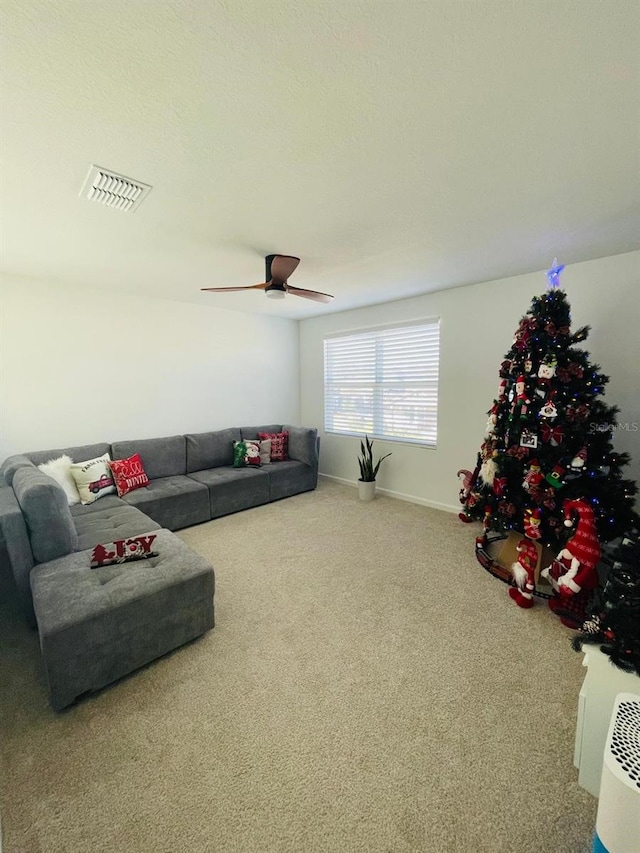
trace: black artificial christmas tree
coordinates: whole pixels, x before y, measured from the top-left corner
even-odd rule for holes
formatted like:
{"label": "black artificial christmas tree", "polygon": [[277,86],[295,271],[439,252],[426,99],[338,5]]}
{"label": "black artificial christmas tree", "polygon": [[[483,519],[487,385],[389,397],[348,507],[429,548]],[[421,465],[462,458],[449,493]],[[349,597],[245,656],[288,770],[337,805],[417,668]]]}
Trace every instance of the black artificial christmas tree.
{"label": "black artificial christmas tree", "polygon": [[625,534],[610,560],[603,560],[610,565],[609,574],[603,587],[597,591],[590,609],[591,617],[583,623],[581,632],[573,640],[573,648],[579,652],[585,643],[600,644],[601,651],[608,655],[614,664],[625,671],[640,673],[640,532],[636,529]]}
{"label": "black artificial christmas tree", "polygon": [[[585,326],[572,333],[570,309],[565,292],[558,288],[561,269],[556,262],[548,273],[549,287],[543,295],[535,297],[519,324],[511,347],[500,366],[498,394],[490,410],[485,437],[473,472],[466,471],[460,495],[463,521],[483,520],[485,544],[492,531],[505,536],[515,530],[557,552],[565,543],[565,525],[573,522],[562,513],[566,501],[579,501],[592,512],[600,542],[609,542],[637,524],[633,506],[636,484],[623,478],[622,469],[629,461],[628,454],[615,453],[611,440],[619,409],[605,404],[601,398],[608,378],[578,345],[587,338],[590,327]],[[512,583],[511,576],[497,575]]]}

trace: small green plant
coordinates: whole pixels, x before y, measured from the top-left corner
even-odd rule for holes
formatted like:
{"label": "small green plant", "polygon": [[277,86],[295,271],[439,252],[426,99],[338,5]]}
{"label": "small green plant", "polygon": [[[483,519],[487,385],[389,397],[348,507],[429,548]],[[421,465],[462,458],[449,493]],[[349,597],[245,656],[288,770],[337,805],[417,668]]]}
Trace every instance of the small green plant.
{"label": "small green plant", "polygon": [[373,443],[365,434],[365,442],[361,441],[361,455],[358,460],[361,475],[359,479],[365,482],[374,482],[382,461],[393,454],[389,453],[381,457],[374,466],[372,447],[373,449]]}

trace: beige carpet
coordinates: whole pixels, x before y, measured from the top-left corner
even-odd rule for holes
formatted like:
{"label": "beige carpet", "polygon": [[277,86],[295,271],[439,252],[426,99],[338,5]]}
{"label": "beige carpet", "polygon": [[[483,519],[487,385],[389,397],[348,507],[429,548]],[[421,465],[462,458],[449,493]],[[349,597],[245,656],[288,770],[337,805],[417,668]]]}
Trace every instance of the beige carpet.
{"label": "beige carpet", "polygon": [[57,715],[48,708],[35,635],[23,627],[4,600],[1,627],[2,801],[3,853],[139,853],[409,853],[496,853],[588,853],[598,802],[578,786],[572,762],[578,695],[585,670],[569,644],[570,634],[541,602],[531,612],[518,609],[507,596],[507,587],[482,570],[474,556],[475,525],[464,525],[453,515],[383,497],[370,504],[359,503],[355,489],[323,480],[317,491],[181,531],[182,539],[213,562],[217,573],[216,627],[210,634]]}

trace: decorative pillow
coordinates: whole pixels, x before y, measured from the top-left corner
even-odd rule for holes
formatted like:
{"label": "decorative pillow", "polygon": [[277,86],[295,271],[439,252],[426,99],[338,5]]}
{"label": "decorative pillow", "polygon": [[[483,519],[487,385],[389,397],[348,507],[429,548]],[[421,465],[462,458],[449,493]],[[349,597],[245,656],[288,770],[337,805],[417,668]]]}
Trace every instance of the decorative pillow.
{"label": "decorative pillow", "polygon": [[120,497],[134,490],[145,486],[149,484],[149,479],[144,470],[139,453],[136,453],[131,456],[122,460],[116,460],[109,462],[109,466],[114,478],[117,492]]}
{"label": "decorative pillow", "polygon": [[109,465],[110,457],[107,453],[102,456],[82,462],[74,463],[70,466],[71,472],[77,486],[82,504],[89,504],[105,495],[115,493],[116,489]]}
{"label": "decorative pillow", "polygon": [[155,533],[122,540],[118,540],[104,545],[100,544],[93,549],[90,566],[92,568],[144,559],[158,555],[150,549],[156,537]]}
{"label": "decorative pillow", "polygon": [[259,467],[261,463],[260,452],[260,442],[252,440],[234,441],[234,454],[233,467],[239,467],[254,466]]}
{"label": "decorative pillow", "polygon": [[260,441],[260,461],[261,465],[270,464],[271,460],[271,439],[268,439]]}
{"label": "decorative pillow", "polygon": [[288,460],[288,438],[289,434],[286,430],[279,433],[265,433],[259,432],[257,437],[261,440],[271,439],[271,451],[270,455],[271,461],[284,461]]}
{"label": "decorative pillow", "polygon": [[76,483],[71,472],[72,458],[65,454],[64,455],[37,466],[39,470],[54,479],[63,489],[67,497],[69,506],[80,503],[80,497]]}

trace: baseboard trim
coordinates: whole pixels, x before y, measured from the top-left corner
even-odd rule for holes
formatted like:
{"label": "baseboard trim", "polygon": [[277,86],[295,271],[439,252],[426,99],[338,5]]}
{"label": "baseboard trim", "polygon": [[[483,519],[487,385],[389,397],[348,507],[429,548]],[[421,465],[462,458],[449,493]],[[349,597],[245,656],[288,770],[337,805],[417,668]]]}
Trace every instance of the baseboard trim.
{"label": "baseboard trim", "polygon": [[[376,491],[382,495],[396,499],[425,506],[447,512],[458,514],[461,508],[395,491],[384,489],[377,487]],[[319,473],[319,477],[337,482],[348,486],[357,487],[357,481],[350,480],[322,473]]]}

